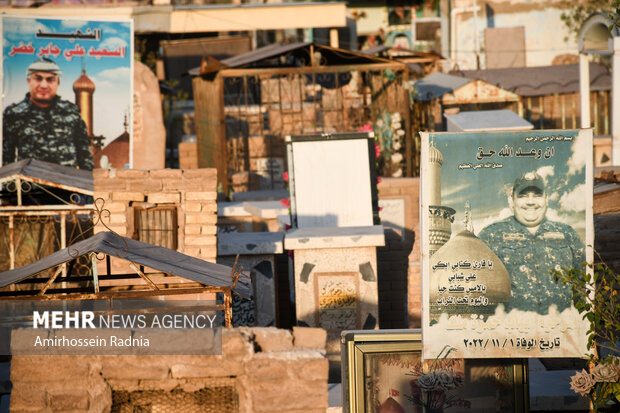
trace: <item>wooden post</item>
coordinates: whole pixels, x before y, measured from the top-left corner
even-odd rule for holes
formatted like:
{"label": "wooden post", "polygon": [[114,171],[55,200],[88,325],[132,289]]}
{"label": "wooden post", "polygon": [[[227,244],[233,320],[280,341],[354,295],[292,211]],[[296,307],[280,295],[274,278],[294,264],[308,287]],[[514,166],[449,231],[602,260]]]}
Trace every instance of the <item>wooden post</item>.
{"label": "wooden post", "polygon": [[612,94],[611,92],[612,104],[612,120],[611,124],[612,134],[612,165],[620,165],[620,37],[613,37],[612,73]]}
{"label": "wooden post", "polygon": [[224,292],[224,300],[225,322],[225,326],[228,328],[232,327],[232,291],[230,288],[226,288]]}
{"label": "wooden post", "polygon": [[15,257],[15,238],[14,231],[15,233],[14,222],[14,216],[12,213],[9,217],[9,226],[8,224],[9,230],[9,269],[14,269],[16,260]]}

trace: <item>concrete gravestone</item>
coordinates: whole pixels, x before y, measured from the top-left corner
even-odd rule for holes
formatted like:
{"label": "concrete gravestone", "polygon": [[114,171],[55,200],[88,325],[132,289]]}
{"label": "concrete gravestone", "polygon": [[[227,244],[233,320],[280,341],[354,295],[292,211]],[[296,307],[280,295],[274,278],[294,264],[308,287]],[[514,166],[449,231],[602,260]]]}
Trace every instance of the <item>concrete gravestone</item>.
{"label": "concrete gravestone", "polygon": [[325,328],[328,332],[328,353],[337,352],[339,332],[344,329],[378,329],[378,301],[376,247],[384,245],[383,226],[373,224],[378,221],[378,212],[374,152],[374,142],[370,133],[340,134],[287,137],[287,144],[292,228],[285,236],[285,249],[294,251],[294,270],[295,302],[298,324]]}

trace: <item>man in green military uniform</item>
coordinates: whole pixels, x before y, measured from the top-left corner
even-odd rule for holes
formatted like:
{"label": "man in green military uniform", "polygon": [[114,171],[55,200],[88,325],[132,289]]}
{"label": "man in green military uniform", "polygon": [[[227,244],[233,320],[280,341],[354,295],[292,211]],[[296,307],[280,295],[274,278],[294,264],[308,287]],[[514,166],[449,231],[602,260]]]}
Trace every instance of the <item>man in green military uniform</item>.
{"label": "man in green military uniform", "polygon": [[71,166],[89,170],[93,170],[93,160],[85,123],[81,118],[79,108],[73,103],[62,99],[56,94],[62,73],[59,67],[51,59],[43,58],[31,64],[27,70],[27,79],[29,91],[21,102],[9,105],[3,112],[3,165],[27,158],[31,158],[66,166]]}
{"label": "man in green military uniform", "polygon": [[548,205],[548,201],[543,179],[537,173],[531,172],[518,177],[514,184],[512,194],[512,206],[514,215],[499,222],[489,225],[480,232],[479,238],[487,244],[503,262],[511,277],[511,296],[507,311],[514,308],[525,311],[532,311],[542,314],[547,314],[551,305],[556,305],[559,312],[571,307],[572,295],[570,287],[554,281],[550,271],[554,269],[579,267],[585,259],[585,247],[575,230],[568,225],[548,220],[545,216]]}

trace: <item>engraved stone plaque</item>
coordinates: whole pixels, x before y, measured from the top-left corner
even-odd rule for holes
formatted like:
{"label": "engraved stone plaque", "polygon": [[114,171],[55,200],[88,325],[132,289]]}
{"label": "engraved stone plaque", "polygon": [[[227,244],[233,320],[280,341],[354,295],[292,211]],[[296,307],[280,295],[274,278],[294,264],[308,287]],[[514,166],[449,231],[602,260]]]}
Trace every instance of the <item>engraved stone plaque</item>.
{"label": "engraved stone plaque", "polygon": [[353,329],[358,328],[357,323],[357,312],[358,296],[356,275],[352,273],[342,273],[338,274],[330,273],[317,274],[316,280],[317,284],[318,318],[318,323],[319,327],[327,329]]}

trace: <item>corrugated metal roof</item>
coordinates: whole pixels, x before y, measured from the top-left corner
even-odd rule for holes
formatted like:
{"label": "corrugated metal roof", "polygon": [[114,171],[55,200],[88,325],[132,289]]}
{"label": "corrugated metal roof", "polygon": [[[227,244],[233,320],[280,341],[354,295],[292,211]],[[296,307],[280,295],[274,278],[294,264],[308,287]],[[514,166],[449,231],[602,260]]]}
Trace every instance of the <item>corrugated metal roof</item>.
{"label": "corrugated metal roof", "polygon": [[[307,46],[311,44],[307,42],[296,42],[294,43],[286,43],[288,44],[276,43],[272,44],[253,50],[225,59],[220,61],[221,64],[229,68],[234,68],[243,66],[249,64],[258,62],[262,60],[272,58]],[[189,69],[188,74],[191,76],[196,76],[200,75],[200,67]]]}
{"label": "corrugated metal roof", "polygon": [[[497,69],[450,72],[451,74],[472,79],[479,79],[513,92],[521,96],[540,96],[558,93],[575,93],[579,91],[579,64],[571,65]],[[605,66],[591,62],[589,66],[590,78],[590,87],[592,91],[611,90],[611,74]]]}
{"label": "corrugated metal roof", "polygon": [[92,171],[82,170],[37,160],[33,159],[24,159],[17,162],[4,166],[0,168],[0,182],[12,180],[15,176],[20,175],[32,178],[87,191],[91,193],[94,189]]}
{"label": "corrugated metal roof", "polygon": [[358,51],[359,53],[367,55],[374,55],[381,52],[391,49],[391,47],[386,45],[379,45],[366,49]]}
{"label": "corrugated metal roof", "polygon": [[312,44],[308,42],[297,42],[295,43],[287,43],[289,44],[276,43],[259,48],[221,61],[225,65],[231,68],[240,67],[249,64],[258,62],[262,60],[272,58],[291,51],[303,48]]}
{"label": "corrugated metal roof", "polygon": [[534,125],[520,117],[514,112],[510,110],[489,110],[487,111],[474,111],[462,112],[452,115],[444,114],[445,117],[463,131],[503,130],[526,130],[533,129]]}
{"label": "corrugated metal roof", "polygon": [[473,80],[461,76],[457,76],[436,72],[414,83],[414,87],[417,92],[415,99],[421,101],[429,101],[440,97],[472,81]]}
{"label": "corrugated metal roof", "polygon": [[608,192],[620,190],[620,183],[616,182],[603,182],[594,185],[593,192],[594,195],[601,194]]}
{"label": "corrugated metal roof", "polygon": [[[275,43],[232,57],[223,60],[219,62],[225,68],[240,68],[292,52],[307,48],[313,45],[316,51],[321,52],[326,61],[321,63],[327,65],[335,65],[342,64],[353,65],[362,63],[366,64],[371,63],[393,63],[397,65],[399,63],[388,59],[368,55],[361,52],[357,52],[341,49],[319,44],[306,42],[297,42],[295,43]],[[200,67],[189,70],[187,73],[192,76],[196,76],[200,75]],[[307,53],[305,64],[310,65]]]}
{"label": "corrugated metal roof", "polygon": [[[146,243],[120,236],[111,232],[101,232],[91,237],[74,244],[67,248],[58,251],[34,263],[11,270],[0,273],[0,288],[25,279],[37,273],[69,261],[91,252],[100,252],[149,267],[162,272],[178,276],[214,287],[232,287],[231,275],[232,269],[224,265],[212,263],[166,248]],[[249,279],[241,276],[233,291],[245,297],[252,297],[252,290]],[[100,275],[100,279],[105,279],[105,275]]]}

